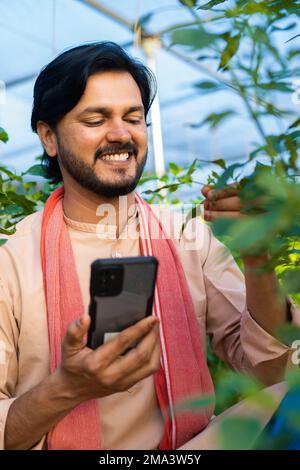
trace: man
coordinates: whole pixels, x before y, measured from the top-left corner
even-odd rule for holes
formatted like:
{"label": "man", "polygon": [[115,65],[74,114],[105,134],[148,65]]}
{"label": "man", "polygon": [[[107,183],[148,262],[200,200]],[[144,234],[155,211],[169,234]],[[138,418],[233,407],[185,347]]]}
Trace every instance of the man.
{"label": "man", "polygon": [[[90,324],[88,315],[90,263],[97,258],[142,255],[140,237],[123,236],[130,227],[147,226],[144,211],[152,211],[134,193],[147,158],[147,132],[146,119],[154,94],[152,75],[144,66],[132,59],[114,43],[95,43],[74,48],[60,55],[41,72],[35,84],[32,127],[38,134],[44,149],[44,162],[53,181],[63,181],[64,187],[51,195],[44,210],[25,218],[0,251],[0,339],[5,350],[5,358],[0,365],[0,445],[5,449],[58,448],[149,449],[178,447],[205,428],[212,414],[211,406],[193,416],[176,414],[176,403],[189,398],[197,391],[210,396],[214,391],[204,358],[206,333],[210,335],[215,352],[234,368],[254,374],[270,385],[282,379],[290,350],[273,337],[274,329],[290,316],[297,318],[296,308],[279,302],[275,275],[267,274],[258,278],[253,269],[263,261],[256,258],[245,259],[246,293],[244,279],[230,255],[224,256],[223,247],[212,235],[206,225],[198,221],[192,223],[201,247],[185,249],[184,241],[190,233],[177,240],[174,234],[178,217],[174,214],[169,229],[156,225],[167,236],[157,242],[149,233],[160,262],[158,285],[162,314],[160,320],[155,316],[143,320],[94,351],[86,347],[84,339]],[[208,187],[202,190],[206,198],[206,218],[211,219],[227,211],[239,215],[239,199],[236,191],[216,193]],[[112,224],[101,209],[110,205],[119,216]],[[127,354],[121,354],[137,339],[139,344]],[[119,196],[125,197],[128,209],[121,207]]]}

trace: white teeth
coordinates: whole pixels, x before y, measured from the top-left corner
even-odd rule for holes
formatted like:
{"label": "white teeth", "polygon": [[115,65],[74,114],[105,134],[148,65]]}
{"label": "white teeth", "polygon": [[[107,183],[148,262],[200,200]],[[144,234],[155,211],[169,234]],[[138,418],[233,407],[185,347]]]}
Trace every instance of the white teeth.
{"label": "white teeth", "polygon": [[101,157],[102,160],[109,161],[125,161],[129,158],[129,154],[127,153],[123,153],[121,154],[105,155]]}

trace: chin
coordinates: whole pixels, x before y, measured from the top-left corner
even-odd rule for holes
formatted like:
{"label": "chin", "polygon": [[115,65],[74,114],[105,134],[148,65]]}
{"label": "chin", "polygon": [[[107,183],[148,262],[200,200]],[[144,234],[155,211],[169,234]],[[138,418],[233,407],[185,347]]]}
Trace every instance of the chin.
{"label": "chin", "polygon": [[111,184],[108,182],[98,182],[98,184],[93,186],[93,188],[89,188],[95,193],[100,196],[108,198],[113,198],[127,195],[131,193],[136,189],[138,182],[135,178],[134,180],[127,181],[125,185],[123,180],[121,184]]}

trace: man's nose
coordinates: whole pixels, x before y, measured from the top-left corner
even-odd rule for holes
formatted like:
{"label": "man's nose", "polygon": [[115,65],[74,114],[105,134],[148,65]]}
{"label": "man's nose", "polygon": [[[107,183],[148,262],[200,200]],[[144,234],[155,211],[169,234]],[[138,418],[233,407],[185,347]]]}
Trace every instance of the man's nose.
{"label": "man's nose", "polygon": [[123,144],[128,142],[131,141],[131,137],[132,137],[130,133],[126,127],[120,124],[115,126],[108,131],[106,136],[108,141],[111,142],[118,142]]}

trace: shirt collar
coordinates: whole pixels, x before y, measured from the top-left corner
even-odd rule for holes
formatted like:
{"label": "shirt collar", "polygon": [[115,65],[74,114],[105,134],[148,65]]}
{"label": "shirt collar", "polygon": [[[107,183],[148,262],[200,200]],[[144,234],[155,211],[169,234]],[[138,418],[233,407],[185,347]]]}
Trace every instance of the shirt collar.
{"label": "shirt collar", "polygon": [[[63,214],[64,220],[67,226],[72,229],[78,231],[91,233],[95,233],[102,238],[116,239],[116,233],[117,227],[116,225],[103,222],[99,221],[97,224],[81,222],[70,218]],[[138,206],[135,204],[130,207],[128,219],[120,222],[119,238],[127,226],[137,222],[138,218]]]}

